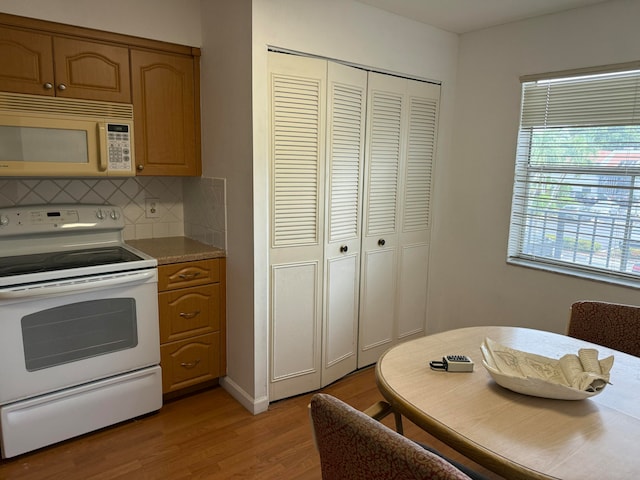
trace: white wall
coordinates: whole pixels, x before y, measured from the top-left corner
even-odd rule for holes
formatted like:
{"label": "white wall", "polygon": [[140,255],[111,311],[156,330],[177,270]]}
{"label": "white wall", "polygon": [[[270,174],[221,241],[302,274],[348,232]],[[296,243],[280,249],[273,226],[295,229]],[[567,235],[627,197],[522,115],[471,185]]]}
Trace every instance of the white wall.
{"label": "white wall", "polygon": [[520,100],[519,76],[523,75],[636,60],[640,59],[640,2],[620,0],[461,35],[452,158],[439,164],[440,200],[433,248],[438,253],[432,260],[428,320],[428,330],[434,331],[479,324],[518,325],[564,333],[570,304],[577,299],[597,299],[638,304],[638,290],[505,264]]}
{"label": "white wall", "polygon": [[[255,412],[266,407],[268,388],[268,313],[270,306],[268,302],[268,201],[267,76],[267,46],[273,46],[346,61],[379,69],[427,79],[443,81],[437,163],[447,163],[456,72],[458,39],[456,35],[355,2],[343,0],[253,0],[253,105],[254,255],[255,349],[254,384]],[[437,183],[435,188],[436,202],[439,189]],[[229,348],[234,348],[232,338]]]}
{"label": "white wall", "polygon": [[0,12],[74,25],[192,46],[201,46],[200,11],[200,0],[30,0],[25,1],[7,0],[0,0]]}
{"label": "white wall", "polygon": [[225,178],[227,186],[227,350],[227,377],[222,380],[222,385],[228,390],[249,410],[254,411],[255,381],[255,348],[253,288],[254,265],[253,250],[253,187],[251,65],[252,52],[251,37],[251,0],[218,1],[202,0],[203,41],[201,62],[203,175]]}

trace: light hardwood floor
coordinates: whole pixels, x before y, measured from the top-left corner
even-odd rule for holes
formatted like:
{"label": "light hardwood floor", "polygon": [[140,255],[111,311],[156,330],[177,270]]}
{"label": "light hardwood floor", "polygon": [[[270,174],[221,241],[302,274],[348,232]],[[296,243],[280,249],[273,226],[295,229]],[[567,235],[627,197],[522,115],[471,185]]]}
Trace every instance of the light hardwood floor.
{"label": "light hardwood floor", "polygon": [[[114,479],[237,479],[320,480],[319,457],[313,446],[307,408],[311,393],[272,403],[267,412],[253,416],[221,388],[217,387],[165,404],[159,413],[121,424],[11,459],[0,462],[0,479],[40,480],[45,479],[83,480]],[[374,369],[370,367],[354,373],[321,390],[335,396],[359,409],[364,409],[382,398],[375,384]],[[403,418],[406,437],[432,445],[443,453],[476,469],[493,479],[502,479],[464,458],[430,436],[407,420]],[[383,422],[393,428],[393,420],[390,416]]]}

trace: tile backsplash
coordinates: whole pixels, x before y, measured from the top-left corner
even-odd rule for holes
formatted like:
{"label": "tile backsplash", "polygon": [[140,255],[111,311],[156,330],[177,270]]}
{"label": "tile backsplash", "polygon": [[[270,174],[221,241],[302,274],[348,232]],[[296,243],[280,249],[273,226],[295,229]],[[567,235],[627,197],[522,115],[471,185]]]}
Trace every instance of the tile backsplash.
{"label": "tile backsplash", "polygon": [[[23,178],[17,179],[4,177],[0,179],[0,207],[42,204],[113,204],[122,208],[125,218],[124,240],[147,238],[154,238],[185,235],[187,229],[187,236],[221,248],[225,248],[226,227],[225,208],[225,183],[223,179],[200,178],[194,179],[178,177],[133,177],[118,179],[61,178],[29,179]],[[147,218],[145,211],[146,202],[148,198],[157,199],[158,217]],[[183,182],[188,182],[189,200],[186,207],[189,220],[188,229],[185,224],[185,203],[183,193]]]}

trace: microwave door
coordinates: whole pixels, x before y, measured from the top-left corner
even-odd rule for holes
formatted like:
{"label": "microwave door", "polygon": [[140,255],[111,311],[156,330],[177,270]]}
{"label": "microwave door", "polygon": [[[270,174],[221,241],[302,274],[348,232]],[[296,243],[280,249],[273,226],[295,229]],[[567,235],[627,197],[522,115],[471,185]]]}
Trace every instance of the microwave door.
{"label": "microwave door", "polygon": [[86,131],[78,130],[33,127],[27,126],[0,126],[0,160],[5,161],[48,163],[65,163],[82,164],[88,162],[88,145]]}
{"label": "microwave door", "polygon": [[135,176],[135,165],[133,135],[133,106],[129,104],[103,102],[0,92],[0,177],[12,176],[27,177],[74,177]]}

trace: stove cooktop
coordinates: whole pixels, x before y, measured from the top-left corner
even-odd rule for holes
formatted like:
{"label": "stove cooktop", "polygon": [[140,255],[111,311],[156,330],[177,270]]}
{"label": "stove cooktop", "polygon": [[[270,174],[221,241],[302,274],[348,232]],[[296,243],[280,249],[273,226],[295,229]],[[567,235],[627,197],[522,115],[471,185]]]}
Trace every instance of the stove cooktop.
{"label": "stove cooktop", "polygon": [[139,256],[121,247],[110,247],[92,248],[61,252],[39,253],[0,258],[0,277],[70,269],[143,260]]}

